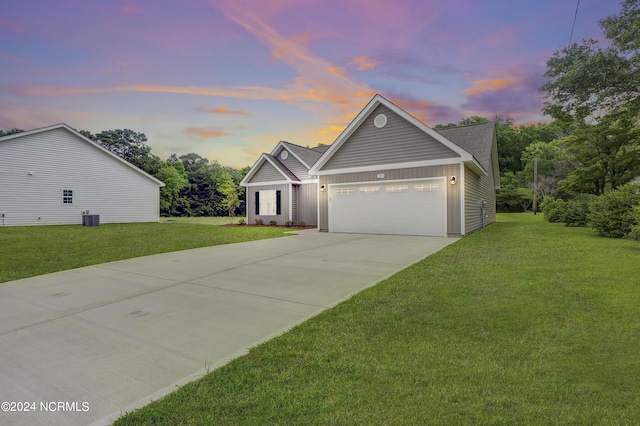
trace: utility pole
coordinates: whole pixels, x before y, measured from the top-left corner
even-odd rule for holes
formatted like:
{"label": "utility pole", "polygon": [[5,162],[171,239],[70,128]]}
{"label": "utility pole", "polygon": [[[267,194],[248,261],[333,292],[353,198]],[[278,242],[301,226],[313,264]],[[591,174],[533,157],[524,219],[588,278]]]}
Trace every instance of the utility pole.
{"label": "utility pole", "polygon": [[534,170],[533,191],[533,212],[535,216],[537,213],[537,174],[538,162],[538,158],[534,158]]}

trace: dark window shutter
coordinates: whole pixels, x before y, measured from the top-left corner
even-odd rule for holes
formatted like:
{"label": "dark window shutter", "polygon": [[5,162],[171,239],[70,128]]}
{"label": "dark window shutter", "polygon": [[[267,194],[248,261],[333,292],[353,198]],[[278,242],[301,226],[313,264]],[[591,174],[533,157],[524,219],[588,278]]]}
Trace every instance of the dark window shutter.
{"label": "dark window shutter", "polygon": [[255,194],[255,214],[258,215],[260,214],[259,194],[259,191],[256,191]]}
{"label": "dark window shutter", "polygon": [[281,191],[277,190],[279,191],[276,191],[276,215],[280,215],[281,213]]}

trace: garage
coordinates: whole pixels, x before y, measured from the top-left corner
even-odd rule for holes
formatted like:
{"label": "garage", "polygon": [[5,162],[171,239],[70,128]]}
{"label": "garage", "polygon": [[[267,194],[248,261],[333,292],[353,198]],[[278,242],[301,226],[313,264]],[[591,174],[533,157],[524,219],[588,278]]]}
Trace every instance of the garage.
{"label": "garage", "polygon": [[432,178],[430,179],[356,183],[329,185],[329,232],[335,232],[437,236],[446,236],[446,178]]}

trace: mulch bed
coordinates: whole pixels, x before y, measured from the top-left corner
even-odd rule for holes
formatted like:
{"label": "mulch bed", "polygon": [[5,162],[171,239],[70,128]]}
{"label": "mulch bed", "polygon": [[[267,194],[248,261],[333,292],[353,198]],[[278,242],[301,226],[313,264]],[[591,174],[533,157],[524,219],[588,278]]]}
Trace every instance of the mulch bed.
{"label": "mulch bed", "polygon": [[246,224],[241,225],[239,224],[236,223],[232,224],[225,224],[220,226],[233,227],[268,227],[287,228],[293,230],[297,230],[312,229],[317,227],[315,226],[304,226],[304,227],[293,225],[295,226],[276,225],[262,224],[264,225]]}

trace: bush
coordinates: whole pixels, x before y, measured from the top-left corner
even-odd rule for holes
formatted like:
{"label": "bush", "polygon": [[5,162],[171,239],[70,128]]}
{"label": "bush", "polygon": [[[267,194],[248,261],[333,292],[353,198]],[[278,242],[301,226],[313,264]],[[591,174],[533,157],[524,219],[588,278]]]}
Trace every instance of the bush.
{"label": "bush", "polygon": [[587,227],[589,223],[588,217],[591,205],[598,197],[591,194],[579,194],[578,196],[566,202],[562,221],[566,226]]}
{"label": "bush", "polygon": [[287,220],[285,223],[286,228],[287,227],[291,227],[293,223],[291,220]]}
{"label": "bush", "polygon": [[627,184],[615,190],[610,191],[602,195],[592,203],[589,218],[592,227],[597,230],[600,235],[615,238],[621,238],[631,233],[633,227],[639,224],[634,213],[634,206],[640,205],[640,184]]}
{"label": "bush", "polygon": [[549,222],[556,223],[560,223],[564,221],[564,217],[567,201],[560,199],[555,199],[551,197],[545,197],[543,201],[540,206],[543,212],[545,220]]}
{"label": "bush", "polygon": [[303,228],[307,226],[305,225],[307,225],[305,221],[301,221],[299,224],[299,226]]}
{"label": "bush", "polygon": [[635,219],[636,223],[636,225],[632,226],[631,229],[630,234],[629,232],[628,237],[637,241],[640,241],[640,205],[637,205],[633,207],[633,211],[632,213]]}
{"label": "bush", "polygon": [[270,220],[270,222],[269,222],[271,226],[275,226],[277,225],[277,221],[275,220]]}
{"label": "bush", "polygon": [[258,225],[263,225],[264,222],[263,221],[261,218],[256,218],[255,220],[255,224]]}
{"label": "bush", "polygon": [[242,218],[240,220],[239,218],[238,224],[241,225],[246,225],[246,220]]}

